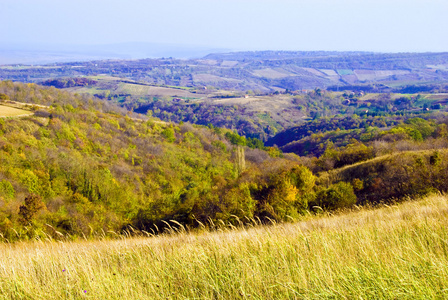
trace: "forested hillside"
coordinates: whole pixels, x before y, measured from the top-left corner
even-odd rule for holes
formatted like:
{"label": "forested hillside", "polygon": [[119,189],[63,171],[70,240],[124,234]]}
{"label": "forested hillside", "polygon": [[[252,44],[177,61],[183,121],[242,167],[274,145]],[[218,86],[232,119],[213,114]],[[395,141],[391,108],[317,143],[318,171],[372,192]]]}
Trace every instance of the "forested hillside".
{"label": "forested hillside", "polygon": [[[303,138],[315,143],[316,151],[308,151],[307,156],[284,153],[275,147],[265,147],[260,140],[241,136],[232,130],[211,126],[195,126],[188,123],[168,123],[149,117],[128,112],[106,101],[33,84],[20,84],[7,81],[0,83],[0,110],[24,102],[23,108],[35,113],[29,116],[0,118],[0,230],[3,239],[12,240],[49,235],[55,238],[62,235],[79,236],[113,235],[129,228],[156,233],[173,224],[191,227],[208,226],[221,222],[225,224],[247,224],[256,219],[262,222],[281,221],[296,219],[309,212],[347,208],[356,204],[375,203],[438,191],[447,191],[447,120],[443,114],[429,118],[368,118],[360,120],[353,118],[316,121],[306,126],[321,126],[322,133],[311,134]],[[281,147],[285,150],[294,149],[294,143]],[[345,130],[338,128],[347,123]]]}
{"label": "forested hillside", "polygon": [[[284,129],[289,143],[300,138],[292,131],[305,126],[306,130],[298,129],[304,138],[309,132],[323,132],[337,129],[353,129],[362,124],[378,123],[380,127],[392,120],[403,120],[412,116],[433,114],[435,112],[446,111],[448,100],[447,86],[432,84],[399,88],[399,92],[381,85],[348,86],[344,91],[335,91],[316,89],[308,91],[291,91],[257,94],[252,91],[245,92],[220,90],[213,87],[204,89],[181,87],[156,86],[122,78],[106,76],[93,76],[78,78],[63,78],[45,81],[45,85],[60,87],[75,93],[87,93],[135,112],[153,116],[169,122],[189,122],[195,124],[229,128],[237,131],[240,135],[261,139],[271,145],[276,144],[280,146],[286,144],[281,139],[282,134],[272,137]],[[332,127],[325,123],[325,118],[331,118]],[[317,127],[304,122],[311,119]],[[334,121],[342,118],[346,121]]]}
{"label": "forested hillside", "polygon": [[[308,169],[299,165],[295,157],[285,158],[274,148],[259,150],[264,146],[257,145],[234,133],[217,128],[195,127],[189,124],[166,123],[155,120],[140,120],[120,115],[120,111],[100,100],[71,94],[52,88],[44,88],[31,84],[14,84],[10,82],[1,82],[0,89],[4,105],[8,105],[8,101],[32,101],[51,106],[36,111],[34,116],[19,118],[0,118],[0,210],[1,218],[0,229],[4,238],[11,239],[24,238],[46,233],[57,237],[58,233],[77,235],[111,234],[123,230],[128,226],[149,231],[165,225],[162,221],[173,220],[194,227],[209,220],[229,222],[247,221],[257,216],[261,218],[267,216],[280,220],[307,208],[306,193],[313,188],[315,178]],[[255,149],[246,148],[247,143]]]}

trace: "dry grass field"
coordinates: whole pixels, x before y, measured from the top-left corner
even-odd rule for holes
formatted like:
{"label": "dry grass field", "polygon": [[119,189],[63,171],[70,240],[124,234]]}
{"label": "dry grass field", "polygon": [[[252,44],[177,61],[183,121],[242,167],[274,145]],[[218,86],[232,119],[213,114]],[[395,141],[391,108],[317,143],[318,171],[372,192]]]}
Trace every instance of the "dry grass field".
{"label": "dry grass field", "polygon": [[28,110],[24,110],[12,107],[1,105],[0,106],[0,117],[15,117],[31,115],[34,114]]}
{"label": "dry grass field", "polygon": [[377,208],[366,208],[334,215],[308,216],[296,223],[261,226],[255,221],[252,228],[234,228],[223,226],[217,231],[188,233],[182,230],[157,237],[122,238],[114,240],[80,241],[74,242],[34,241],[11,244],[6,243],[0,244],[0,299],[7,299],[441,299],[447,297],[448,287],[448,197],[441,195],[434,195],[418,201],[410,201],[402,204]]}

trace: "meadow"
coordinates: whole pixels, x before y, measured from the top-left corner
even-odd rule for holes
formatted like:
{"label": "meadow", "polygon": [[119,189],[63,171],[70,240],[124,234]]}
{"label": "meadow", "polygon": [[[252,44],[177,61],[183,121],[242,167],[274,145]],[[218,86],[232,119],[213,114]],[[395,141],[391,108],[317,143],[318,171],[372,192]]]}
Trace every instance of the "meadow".
{"label": "meadow", "polygon": [[0,299],[438,299],[446,297],[448,290],[448,196],[437,194],[425,198],[387,206],[356,208],[350,211],[303,216],[300,222],[263,225],[253,219],[253,226],[239,227],[214,224],[217,230],[211,231],[204,228],[193,232],[186,231],[173,221],[171,233],[145,237],[120,236],[116,239],[65,241],[45,240],[0,244]]}
{"label": "meadow", "polygon": [[32,115],[33,113],[29,111],[16,108],[7,106],[0,105],[0,117],[15,117],[28,115]]}

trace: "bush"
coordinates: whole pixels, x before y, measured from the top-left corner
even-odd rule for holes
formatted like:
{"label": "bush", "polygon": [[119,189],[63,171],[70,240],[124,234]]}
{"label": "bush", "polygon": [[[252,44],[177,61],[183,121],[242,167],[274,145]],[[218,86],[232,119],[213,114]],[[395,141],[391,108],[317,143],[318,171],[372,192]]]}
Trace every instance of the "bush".
{"label": "bush", "polygon": [[29,224],[30,223],[37,212],[42,209],[45,208],[45,204],[42,201],[41,197],[37,195],[33,194],[32,194],[25,198],[25,203],[19,207],[19,211],[20,221],[25,225]]}
{"label": "bush", "polygon": [[357,199],[352,186],[350,183],[342,182],[343,181],[333,184],[329,187],[318,192],[315,202],[312,204],[316,204],[324,209],[336,209],[348,207],[352,206],[356,203]]}
{"label": "bush", "polygon": [[246,138],[237,134],[238,133],[227,132],[225,135],[226,138],[234,145],[246,146],[247,144]]}
{"label": "bush", "polygon": [[0,181],[0,195],[2,195],[6,197],[7,199],[11,199],[14,198],[15,194],[15,191],[12,185],[9,181],[5,180],[1,180],[3,181]]}
{"label": "bush", "polygon": [[278,221],[282,220],[286,220],[290,217],[298,217],[299,213],[308,208],[308,201],[313,198],[313,190],[316,178],[309,169],[301,165],[295,165],[291,166],[284,166],[277,170],[270,173],[268,177],[263,178],[265,174],[253,179],[254,184],[251,189],[251,196],[259,202],[258,208],[256,212],[258,216],[272,218]]}
{"label": "bush", "polygon": [[169,142],[174,142],[176,140],[174,130],[173,128],[169,127],[170,128],[166,128],[162,133],[162,134],[166,139]]}

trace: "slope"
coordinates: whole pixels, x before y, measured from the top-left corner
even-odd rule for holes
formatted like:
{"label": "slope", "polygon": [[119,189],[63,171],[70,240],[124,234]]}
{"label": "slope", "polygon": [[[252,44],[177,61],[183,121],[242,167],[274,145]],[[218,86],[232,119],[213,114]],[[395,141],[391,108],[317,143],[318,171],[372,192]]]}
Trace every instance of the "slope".
{"label": "slope", "polygon": [[290,299],[337,299],[341,298],[386,299],[397,299],[444,298],[448,283],[446,279],[448,260],[447,249],[447,196],[432,196],[421,200],[375,209],[362,209],[331,216],[310,217],[298,223],[233,229],[228,226],[221,226],[219,231],[187,233],[179,229],[179,233],[154,237],[127,238],[123,236],[118,240],[107,240],[68,242],[30,242],[13,245],[0,243],[0,289],[4,298],[9,299],[21,298],[46,299],[76,298],[115,299],[165,299],[184,298],[263,299],[277,298]]}

